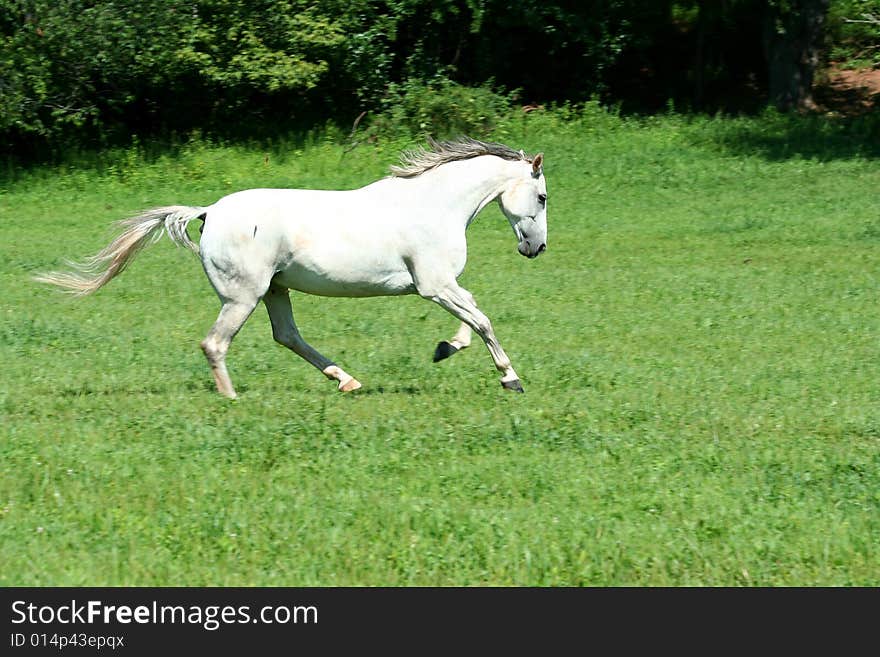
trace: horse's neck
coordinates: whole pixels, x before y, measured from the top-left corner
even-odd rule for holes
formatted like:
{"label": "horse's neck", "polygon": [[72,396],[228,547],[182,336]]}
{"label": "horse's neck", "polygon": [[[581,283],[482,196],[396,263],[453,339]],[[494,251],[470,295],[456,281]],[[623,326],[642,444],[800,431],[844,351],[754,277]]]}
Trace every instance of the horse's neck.
{"label": "horse's neck", "polygon": [[467,227],[482,208],[498,197],[514,174],[513,163],[494,156],[482,156],[465,160],[447,163],[421,176],[420,201],[424,202],[427,196],[435,198],[446,210],[445,215],[449,220]]}

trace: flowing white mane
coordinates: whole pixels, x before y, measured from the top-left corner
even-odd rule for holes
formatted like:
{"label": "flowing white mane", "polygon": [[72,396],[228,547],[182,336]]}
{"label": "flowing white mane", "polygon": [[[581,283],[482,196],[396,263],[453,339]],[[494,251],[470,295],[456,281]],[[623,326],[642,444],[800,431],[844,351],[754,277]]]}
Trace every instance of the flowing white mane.
{"label": "flowing white mane", "polygon": [[415,150],[404,151],[401,156],[399,165],[392,165],[390,169],[393,177],[410,178],[418,176],[427,171],[449,162],[463,160],[485,155],[494,155],[510,161],[524,160],[531,163],[532,158],[525,155],[523,151],[518,151],[502,144],[491,142],[484,142],[468,137],[461,137],[457,139],[448,141],[437,141],[429,137],[428,141],[429,149],[421,147]]}

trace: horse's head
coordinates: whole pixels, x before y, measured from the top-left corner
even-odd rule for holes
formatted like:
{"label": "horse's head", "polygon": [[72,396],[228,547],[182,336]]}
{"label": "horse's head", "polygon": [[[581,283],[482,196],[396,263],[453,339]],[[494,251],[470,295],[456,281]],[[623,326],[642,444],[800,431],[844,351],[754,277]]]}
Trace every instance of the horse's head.
{"label": "horse's head", "polygon": [[547,232],[546,206],[547,194],[543,168],[543,154],[539,153],[531,161],[523,160],[527,166],[522,167],[522,176],[511,180],[499,197],[500,205],[518,239],[518,250],[521,255],[533,258],[546,250]]}

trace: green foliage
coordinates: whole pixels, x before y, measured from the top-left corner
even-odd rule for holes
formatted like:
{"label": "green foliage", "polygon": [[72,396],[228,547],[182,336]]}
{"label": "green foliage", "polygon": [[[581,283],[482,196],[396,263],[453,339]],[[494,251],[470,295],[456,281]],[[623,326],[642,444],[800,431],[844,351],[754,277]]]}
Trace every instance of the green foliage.
{"label": "green foliage", "polygon": [[832,0],[829,15],[829,39],[830,45],[829,58],[846,66],[880,66],[880,0]]}
{"label": "green foliage", "polygon": [[0,131],[57,137],[70,127],[111,127],[121,121],[137,124],[138,119],[127,115],[135,111],[147,114],[139,120],[170,120],[184,108],[204,118],[221,105],[227,117],[257,93],[302,92],[315,88],[329,72],[328,58],[345,41],[338,24],[330,17],[337,3],[296,0],[251,2],[216,0],[182,3],[159,0],[119,0],[100,2],[77,0],[2,0],[2,56],[0,60]]}
{"label": "green foliage", "polygon": [[[513,4],[499,0],[379,0],[352,3],[339,0],[196,0],[189,2],[158,0],[0,0],[0,140],[9,152],[25,153],[42,144],[59,151],[65,143],[108,145],[128,142],[132,134],[186,135],[196,128],[208,134],[238,137],[308,129],[332,121],[346,126],[365,110],[389,134],[491,130],[510,95],[499,90],[518,90],[516,100],[523,104],[581,103],[593,98],[639,111],[659,111],[672,99],[677,107],[704,109],[756,109],[765,101],[768,84],[766,36],[786,40],[786,19],[803,14],[806,0],[733,0],[723,3],[698,0],[581,0],[525,0]],[[831,46],[834,56],[862,62],[877,62],[876,27],[843,22],[843,18],[878,11],[877,0],[836,0],[831,3]],[[823,7],[823,0],[811,0],[810,6]]]}
{"label": "green foliage", "polygon": [[469,262],[462,281],[475,294],[523,379],[526,395],[504,393],[485,349],[478,344],[435,366],[430,353],[458,324],[438,307],[416,297],[350,300],[293,295],[294,310],[305,337],[366,384],[359,395],[343,396],[313,368],[274,342],[265,312],[256,312],[236,338],[227,362],[242,397],[234,404],[217,396],[198,343],[216,317],[218,301],[193,255],[161,240],[96,296],[72,301],[30,282],[31,274],[102,248],[110,238],[109,222],[153,205],[210,202],[231,191],[260,185],[347,189],[381,177],[407,142],[342,147],[321,136],[245,148],[195,140],[164,154],[147,141],[75,166],[35,168],[2,183],[0,219],[0,564],[1,585],[440,585],[877,586],[880,582],[880,389],[880,306],[876,303],[880,196],[879,141],[867,122],[842,122],[770,112],[757,118],[656,117],[622,118],[591,104],[520,116],[495,137],[514,147],[545,152],[549,192],[549,251],[533,262],[516,255],[514,235],[496,207],[489,207],[469,229]]}
{"label": "green foliage", "polygon": [[[66,134],[97,137],[143,133],[261,126],[276,120],[312,121],[329,117],[345,121],[364,110],[375,111],[402,100],[411,105],[409,124],[436,123],[443,102],[429,95],[450,91],[449,106],[465,102],[468,93],[485,109],[450,121],[449,129],[491,126],[497,103],[484,91],[494,86],[524,89],[524,102],[547,99],[584,100],[608,88],[612,68],[625,50],[651,41],[652,25],[662,24],[669,3],[654,3],[650,9],[633,0],[593,0],[575,5],[564,2],[523,2],[512,8],[499,0],[384,0],[367,3],[295,0],[200,0],[190,3],[155,0],[52,0],[0,0],[0,89],[0,134],[17,147],[34,135],[54,139]],[[463,92],[457,85],[476,87],[474,92]]]}
{"label": "green foliage", "polygon": [[2,49],[0,59],[0,79],[4,93],[0,95],[0,130],[52,135],[70,126],[78,127],[99,120],[102,112],[117,110],[133,99],[133,88],[125,81],[135,81],[158,76],[173,63],[172,50],[163,49],[161,40],[150,36],[150,31],[169,34],[174,15],[167,3],[131,1],[94,3],[77,0],[35,0],[24,2],[4,0],[0,6],[2,13]]}
{"label": "green foliage", "polygon": [[401,137],[409,137],[417,135],[431,135],[438,138],[466,135],[482,138],[499,128],[501,124],[509,121],[511,116],[512,95],[497,92],[488,85],[477,87],[467,87],[456,83],[444,76],[438,76],[427,82],[411,79],[401,84],[391,84],[382,102],[382,110],[370,122],[370,131],[375,135]]}
{"label": "green foliage", "polygon": [[339,24],[330,17],[331,3],[313,2],[309,0],[268,0],[254,1],[203,0],[194,6],[192,23],[178,56],[183,65],[191,67],[208,82],[223,88],[243,87],[266,92],[313,89],[323,78],[329,70],[327,58],[345,40]]}

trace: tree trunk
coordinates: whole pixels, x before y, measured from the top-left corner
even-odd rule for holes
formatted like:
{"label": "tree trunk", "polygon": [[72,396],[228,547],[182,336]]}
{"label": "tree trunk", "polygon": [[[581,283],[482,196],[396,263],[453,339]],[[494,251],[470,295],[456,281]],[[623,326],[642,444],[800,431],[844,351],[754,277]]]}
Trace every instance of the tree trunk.
{"label": "tree trunk", "polygon": [[815,104],[812,98],[812,87],[815,70],[819,62],[819,54],[830,0],[790,0],[781,8],[778,2],[770,2],[765,28],[765,44],[768,66],[768,83],[769,101],[782,111],[797,109],[815,109]]}

